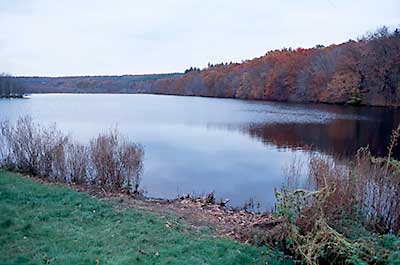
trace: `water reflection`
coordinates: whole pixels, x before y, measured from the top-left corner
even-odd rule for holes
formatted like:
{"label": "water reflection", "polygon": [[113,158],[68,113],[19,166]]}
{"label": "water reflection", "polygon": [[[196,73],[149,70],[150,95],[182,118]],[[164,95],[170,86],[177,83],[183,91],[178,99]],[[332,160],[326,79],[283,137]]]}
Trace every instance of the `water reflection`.
{"label": "water reflection", "polygon": [[[325,123],[300,123],[250,124],[243,127],[242,130],[252,136],[270,145],[272,144],[279,148],[290,148],[317,151],[337,157],[350,157],[354,155],[360,147],[369,147],[373,155],[378,156],[383,156],[387,155],[387,149],[390,139],[390,131],[400,122],[397,114],[397,117],[382,116],[382,120],[335,120]],[[400,149],[397,145],[394,151],[394,157],[400,158]]]}
{"label": "water reflection", "polygon": [[[282,181],[282,169],[294,155],[304,159],[309,151],[316,151],[335,157],[353,155],[359,147],[369,145],[375,155],[384,155],[391,131],[400,121],[398,111],[380,108],[356,108],[340,106],[292,104],[208,98],[143,95],[34,95],[28,100],[0,100],[0,118],[16,119],[20,116],[28,114],[38,121],[46,124],[56,122],[61,129],[70,133],[73,138],[79,141],[84,141],[116,125],[122,133],[145,146],[145,168],[142,185],[150,196],[169,198],[185,193],[194,193],[198,194],[215,191],[218,198],[231,198],[232,205],[241,206],[245,200],[252,198],[263,203],[263,207],[271,207],[274,200],[273,188],[280,185]],[[396,156],[400,155],[397,147]]]}

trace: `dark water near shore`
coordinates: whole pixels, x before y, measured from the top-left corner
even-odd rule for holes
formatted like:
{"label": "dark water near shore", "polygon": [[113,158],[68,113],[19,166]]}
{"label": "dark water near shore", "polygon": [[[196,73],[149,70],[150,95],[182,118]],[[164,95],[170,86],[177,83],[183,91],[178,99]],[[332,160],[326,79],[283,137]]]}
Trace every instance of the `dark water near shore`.
{"label": "dark water near shore", "polygon": [[[37,121],[48,124],[56,122],[58,126],[79,141],[85,141],[99,133],[116,126],[123,134],[144,145],[146,151],[142,186],[147,191],[147,195],[166,198],[173,198],[180,194],[189,193],[202,194],[215,190],[217,198],[230,198],[233,206],[241,206],[247,199],[251,198],[262,203],[263,207],[271,207],[274,200],[273,188],[283,182],[282,169],[295,156],[304,160],[309,152],[317,152],[337,158],[343,158],[353,155],[359,147],[368,145],[374,155],[385,155],[391,131],[400,121],[400,111],[394,109],[324,105],[310,105],[209,98],[144,95],[54,95],[34,95],[29,99],[0,99],[0,119],[6,118],[14,120],[23,115],[29,114]],[[400,151],[398,147],[395,151],[395,157],[400,157]]]}

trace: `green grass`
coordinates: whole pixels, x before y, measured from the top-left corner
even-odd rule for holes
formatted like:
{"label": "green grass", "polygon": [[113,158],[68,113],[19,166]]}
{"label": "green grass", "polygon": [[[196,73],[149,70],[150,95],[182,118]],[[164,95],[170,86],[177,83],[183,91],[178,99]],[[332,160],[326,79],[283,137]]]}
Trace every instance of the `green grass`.
{"label": "green grass", "polygon": [[[279,264],[291,264],[277,252],[238,243],[228,239],[214,238],[209,231],[196,232],[181,224],[172,216],[167,216],[163,219],[161,215],[134,209],[118,209],[110,202],[92,198],[87,194],[75,191],[59,185],[43,185],[31,179],[24,178],[14,173],[0,171],[0,264],[96,264],[96,258],[101,264],[259,264]],[[168,221],[174,224],[173,228],[167,228],[164,224]]]}

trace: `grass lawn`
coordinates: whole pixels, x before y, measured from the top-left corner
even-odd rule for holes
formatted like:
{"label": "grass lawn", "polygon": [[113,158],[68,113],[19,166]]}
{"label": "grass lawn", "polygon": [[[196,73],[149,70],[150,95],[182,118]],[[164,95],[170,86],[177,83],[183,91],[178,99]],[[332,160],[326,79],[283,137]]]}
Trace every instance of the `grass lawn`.
{"label": "grass lawn", "polygon": [[[14,173],[0,171],[0,264],[4,265],[13,264],[100,264],[259,264],[291,264],[277,252],[238,243],[228,239],[214,238],[208,230],[197,232],[183,224],[179,223],[176,218],[134,209],[118,209],[110,202],[93,198],[86,194],[57,185],[43,185],[31,179],[24,178]],[[170,228],[166,226],[166,221],[174,225]]]}

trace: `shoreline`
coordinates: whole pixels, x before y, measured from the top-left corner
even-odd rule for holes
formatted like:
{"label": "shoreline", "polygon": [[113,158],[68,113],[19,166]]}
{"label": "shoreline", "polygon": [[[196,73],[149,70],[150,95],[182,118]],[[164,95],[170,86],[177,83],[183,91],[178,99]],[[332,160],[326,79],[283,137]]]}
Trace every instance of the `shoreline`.
{"label": "shoreline", "polygon": [[15,173],[22,177],[33,180],[43,185],[55,186],[59,186],[67,188],[90,195],[91,197],[109,201],[113,203],[114,207],[121,208],[132,208],[160,214],[169,214],[177,217],[185,223],[194,228],[211,227],[216,237],[228,237],[238,242],[260,246],[273,241],[277,231],[283,222],[280,218],[274,216],[273,213],[256,213],[237,208],[231,208],[221,204],[209,200],[209,197],[194,197],[186,196],[173,199],[167,199],[147,197],[142,195],[127,194],[126,192],[110,191],[95,187],[49,181],[44,179],[19,173]]}
{"label": "shoreline", "polygon": [[97,92],[93,91],[89,92],[75,91],[56,91],[52,92],[31,92],[27,95],[42,94],[46,95],[51,94],[59,94],[61,95],[66,94],[89,95],[143,95],[166,96],[193,97],[205,98],[216,99],[224,99],[252,101],[258,102],[273,103],[284,103],[300,105],[327,105],[348,107],[359,108],[366,108],[364,107],[373,108],[396,109],[400,109],[400,105],[386,105],[356,104],[349,104],[345,102],[337,102],[315,101],[303,101],[281,100],[271,100],[261,99],[243,98],[224,96],[226,97],[218,97],[202,95],[189,94],[187,95],[170,93],[144,92],[123,92],[119,91],[115,92],[107,92],[101,91]]}
{"label": "shoreline", "polygon": [[182,264],[190,263],[201,264],[293,264],[293,259],[277,249],[266,246],[260,247],[248,244],[244,244],[230,238],[216,235],[215,229],[211,227],[191,225],[184,219],[165,211],[161,212],[138,206],[128,205],[123,197],[103,198],[78,191],[65,185],[44,183],[32,178],[8,171],[0,171],[1,218],[0,237],[5,246],[1,249],[0,264],[24,264],[31,263],[40,264]]}

